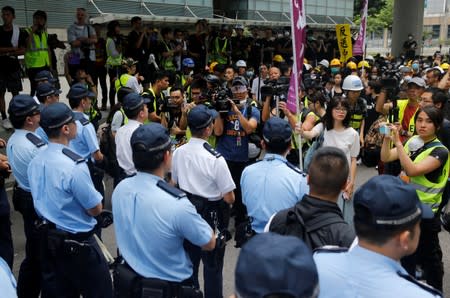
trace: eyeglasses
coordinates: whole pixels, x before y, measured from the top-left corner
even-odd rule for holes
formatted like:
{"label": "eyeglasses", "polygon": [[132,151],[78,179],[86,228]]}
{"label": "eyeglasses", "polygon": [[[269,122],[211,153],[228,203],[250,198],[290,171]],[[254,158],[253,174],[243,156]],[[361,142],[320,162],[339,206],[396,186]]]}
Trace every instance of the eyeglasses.
{"label": "eyeglasses", "polygon": [[344,107],[334,107],[333,110],[343,112],[347,112],[347,109]]}

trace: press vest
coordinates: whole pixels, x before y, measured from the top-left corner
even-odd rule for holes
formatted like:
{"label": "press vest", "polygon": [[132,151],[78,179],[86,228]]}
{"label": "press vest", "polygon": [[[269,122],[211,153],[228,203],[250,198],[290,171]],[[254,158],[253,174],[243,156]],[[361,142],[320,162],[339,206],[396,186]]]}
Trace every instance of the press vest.
{"label": "press vest", "polygon": [[215,46],[214,50],[215,54],[215,61],[219,63],[220,64],[227,64],[227,57],[223,57],[221,54],[221,53],[226,51],[228,39],[225,39],[224,45],[223,45],[222,49],[220,49],[219,42],[219,38],[218,36],[215,40]]}
{"label": "press vest", "polygon": [[115,41],[110,37],[108,37],[106,43],[106,47],[107,59],[106,64],[111,67],[118,66],[120,66],[122,62],[122,55],[120,52],[119,55],[117,57],[113,57],[109,47],[112,41],[113,42]]}
{"label": "press vest", "polygon": [[[173,62],[173,57],[169,56],[161,59],[162,61],[162,67],[166,70],[175,70],[175,66]],[[166,48],[166,51],[169,52],[170,52],[170,48],[169,47],[166,43],[167,42],[163,41],[162,42]]]}
{"label": "press vest", "polygon": [[[432,208],[433,212],[436,212],[442,200],[442,195],[444,191],[447,181],[449,173],[450,158],[447,158],[447,160],[438,179],[439,180],[435,183],[428,180],[425,175],[422,175],[414,177],[410,177],[410,184],[415,188],[421,202],[428,205]],[[436,148],[442,147],[445,148],[445,146],[437,139],[435,139],[434,144],[422,152],[412,161],[416,164],[428,157],[432,151]],[[413,138],[418,138],[418,136],[413,136],[408,140],[404,146],[405,149],[408,154],[410,153],[408,146],[410,142]]]}
{"label": "press vest", "polygon": [[132,75],[126,74],[122,74],[119,79],[118,78],[115,82],[115,88],[116,92],[122,87],[126,87],[126,85],[128,81],[131,76]]}
{"label": "press vest", "polygon": [[[399,123],[403,123],[402,122],[404,115],[404,113],[408,104],[409,99],[400,99],[398,100],[397,101],[397,106],[399,110],[398,119],[399,119]],[[407,131],[412,134],[416,133],[415,132],[415,123],[414,119],[415,117],[415,113],[410,119]]]}
{"label": "press vest", "polygon": [[27,28],[26,31],[31,37],[31,43],[30,47],[26,49],[25,56],[25,64],[27,68],[36,68],[48,66],[50,65],[50,60],[48,50],[48,42],[47,44],[48,33],[43,31],[41,35],[32,32],[31,28]]}

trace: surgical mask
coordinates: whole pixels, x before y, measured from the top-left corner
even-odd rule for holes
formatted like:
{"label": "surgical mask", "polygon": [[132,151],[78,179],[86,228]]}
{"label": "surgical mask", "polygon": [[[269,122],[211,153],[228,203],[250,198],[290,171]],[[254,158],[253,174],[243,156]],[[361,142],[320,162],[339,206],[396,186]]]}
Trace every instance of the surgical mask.
{"label": "surgical mask", "polygon": [[182,39],[176,39],[176,42],[181,43],[182,41]]}
{"label": "surgical mask", "polygon": [[373,74],[372,76],[371,74],[371,79],[374,80],[375,80],[379,77],[377,75]]}
{"label": "surgical mask", "polygon": [[331,72],[332,74],[336,74],[339,73],[340,69],[339,67],[331,67]]}
{"label": "surgical mask", "polygon": [[246,99],[244,100],[240,100],[240,103],[239,104],[243,106],[244,105],[246,104],[247,100]]}
{"label": "surgical mask", "polygon": [[254,76],[254,72],[252,71],[246,71],[246,77],[248,78],[252,78]]}

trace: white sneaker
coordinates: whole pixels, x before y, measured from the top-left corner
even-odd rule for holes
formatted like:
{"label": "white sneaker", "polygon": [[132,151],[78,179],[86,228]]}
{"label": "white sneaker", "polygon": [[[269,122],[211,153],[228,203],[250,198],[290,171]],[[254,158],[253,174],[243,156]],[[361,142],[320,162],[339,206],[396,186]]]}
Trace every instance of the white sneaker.
{"label": "white sneaker", "polygon": [[9,119],[7,118],[2,120],[2,124],[3,128],[7,129],[8,130],[12,129],[13,127]]}

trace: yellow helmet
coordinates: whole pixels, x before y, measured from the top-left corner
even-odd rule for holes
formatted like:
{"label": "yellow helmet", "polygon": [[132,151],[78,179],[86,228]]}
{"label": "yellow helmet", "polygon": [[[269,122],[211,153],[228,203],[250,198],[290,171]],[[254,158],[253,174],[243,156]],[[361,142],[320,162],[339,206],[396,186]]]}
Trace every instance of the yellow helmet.
{"label": "yellow helmet", "polygon": [[282,56],[278,54],[279,55],[275,55],[273,58],[273,61],[276,62],[283,62],[285,61],[283,57]]}
{"label": "yellow helmet", "polygon": [[448,70],[450,65],[446,62],[443,63],[439,66],[444,70]]}
{"label": "yellow helmet", "polygon": [[335,58],[331,60],[330,65],[331,66],[341,66],[341,63],[339,59]]}
{"label": "yellow helmet", "polygon": [[218,66],[218,62],[214,61],[209,65],[209,70],[211,73],[214,72],[214,69],[217,64]]}
{"label": "yellow helmet", "polygon": [[367,68],[371,67],[370,66],[368,62],[364,60],[360,61],[358,64],[358,68],[363,68],[361,67]]}
{"label": "yellow helmet", "polygon": [[348,62],[346,66],[348,66],[346,67],[352,70],[356,70],[357,68],[357,66],[355,62],[351,61],[349,62]]}

